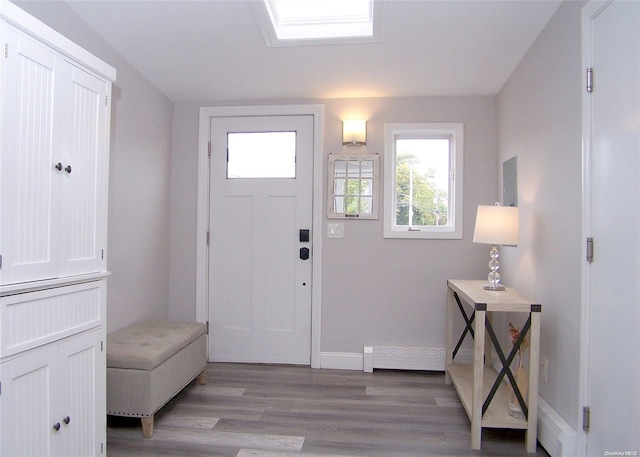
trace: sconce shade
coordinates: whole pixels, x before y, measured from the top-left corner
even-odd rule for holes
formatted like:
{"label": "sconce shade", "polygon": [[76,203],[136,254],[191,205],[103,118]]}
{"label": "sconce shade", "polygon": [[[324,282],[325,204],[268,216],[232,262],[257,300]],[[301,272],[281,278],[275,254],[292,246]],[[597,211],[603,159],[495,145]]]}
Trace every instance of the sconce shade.
{"label": "sconce shade", "polygon": [[486,205],[478,205],[477,214],[473,242],[495,245],[509,245],[514,246],[518,244],[519,240],[519,212],[517,207],[492,206]]}
{"label": "sconce shade", "polygon": [[344,120],[343,123],[343,145],[366,145],[366,120]]}

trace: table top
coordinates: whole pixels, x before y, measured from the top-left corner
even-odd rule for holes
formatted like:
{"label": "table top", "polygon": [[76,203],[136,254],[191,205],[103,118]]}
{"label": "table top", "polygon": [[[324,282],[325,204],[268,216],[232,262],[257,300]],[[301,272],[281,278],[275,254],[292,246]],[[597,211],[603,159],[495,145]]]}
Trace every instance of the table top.
{"label": "table top", "polygon": [[450,289],[457,292],[461,299],[473,306],[476,310],[497,311],[530,312],[541,312],[541,305],[535,302],[511,288],[507,287],[502,292],[482,289],[486,281],[474,280],[449,279],[447,282]]}

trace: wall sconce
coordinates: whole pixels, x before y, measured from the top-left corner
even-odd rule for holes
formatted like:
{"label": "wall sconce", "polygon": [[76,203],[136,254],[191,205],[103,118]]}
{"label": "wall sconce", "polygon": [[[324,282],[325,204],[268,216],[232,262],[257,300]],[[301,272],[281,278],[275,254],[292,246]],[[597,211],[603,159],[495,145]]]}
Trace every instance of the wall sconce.
{"label": "wall sconce", "polygon": [[490,272],[488,276],[489,284],[485,285],[484,289],[496,291],[506,289],[500,284],[499,263],[498,259],[499,255],[497,245],[517,245],[519,241],[519,211],[517,207],[504,207],[497,204],[494,206],[478,206],[473,242],[489,244],[493,245],[490,254],[491,259],[489,263]]}
{"label": "wall sconce", "polygon": [[344,120],[343,123],[343,145],[366,145],[366,120]]}

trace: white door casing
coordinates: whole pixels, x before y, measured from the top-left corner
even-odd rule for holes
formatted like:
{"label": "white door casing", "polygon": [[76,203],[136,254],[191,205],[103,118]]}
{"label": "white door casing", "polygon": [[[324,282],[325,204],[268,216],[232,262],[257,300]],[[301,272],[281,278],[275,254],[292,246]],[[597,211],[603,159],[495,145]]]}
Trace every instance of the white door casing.
{"label": "white door casing", "polygon": [[[583,104],[583,215],[583,229],[586,255],[586,237],[593,238],[593,262],[583,261],[583,313],[581,325],[581,404],[589,408],[589,430],[580,434],[579,453],[591,456],[617,452],[640,453],[640,415],[637,410],[640,406],[640,332],[640,244],[637,237],[640,232],[640,118],[640,2],[615,1],[611,2],[590,2],[583,10],[583,61],[585,69]],[[593,83],[593,92],[586,92],[587,82]],[[592,69],[592,77],[587,80],[586,68]]]}
{"label": "white door casing", "polygon": [[[313,118],[309,116],[216,117],[211,123],[209,289],[210,355],[211,361],[310,364],[311,260],[300,258],[300,250],[314,250],[310,241],[300,242],[299,230],[310,230],[312,219]],[[249,137],[278,131],[294,140],[295,157],[289,157],[288,165],[295,159],[294,175],[289,177],[232,177],[232,168],[237,150],[231,147],[230,135]],[[271,159],[264,162],[258,171],[260,176],[270,176]],[[265,139],[263,135],[258,151],[262,154],[275,153],[262,148]]]}
{"label": "white door casing", "polygon": [[321,265],[322,253],[322,196],[324,196],[322,174],[323,166],[322,143],[322,131],[323,109],[322,105],[288,105],[264,106],[226,107],[205,107],[200,109],[199,150],[198,161],[198,195],[196,273],[196,320],[202,322],[209,321],[209,279],[210,273],[208,248],[207,243],[209,227],[209,203],[210,189],[208,148],[211,122],[213,118],[228,117],[261,116],[310,116],[313,120],[313,217],[310,244],[314,248],[310,259],[312,271],[311,290],[311,367],[320,368]]}

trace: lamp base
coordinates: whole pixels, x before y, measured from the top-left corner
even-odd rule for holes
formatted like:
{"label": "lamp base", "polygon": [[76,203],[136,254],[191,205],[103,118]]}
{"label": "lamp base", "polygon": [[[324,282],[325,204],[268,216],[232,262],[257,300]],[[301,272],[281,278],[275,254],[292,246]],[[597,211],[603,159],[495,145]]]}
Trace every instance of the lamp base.
{"label": "lamp base", "polygon": [[487,284],[483,285],[483,287],[484,290],[498,291],[504,291],[506,287],[500,284]]}

